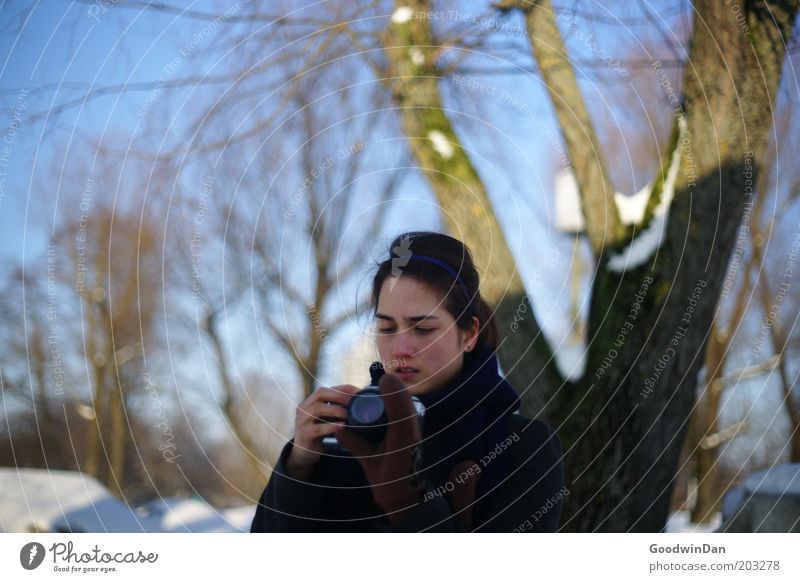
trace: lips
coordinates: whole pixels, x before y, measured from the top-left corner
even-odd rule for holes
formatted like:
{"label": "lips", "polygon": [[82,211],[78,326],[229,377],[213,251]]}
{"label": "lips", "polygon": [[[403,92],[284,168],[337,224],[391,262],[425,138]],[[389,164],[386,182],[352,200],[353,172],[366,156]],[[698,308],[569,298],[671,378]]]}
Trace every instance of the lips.
{"label": "lips", "polygon": [[409,367],[397,368],[396,374],[399,378],[404,381],[408,381],[412,379],[418,372],[418,370]]}

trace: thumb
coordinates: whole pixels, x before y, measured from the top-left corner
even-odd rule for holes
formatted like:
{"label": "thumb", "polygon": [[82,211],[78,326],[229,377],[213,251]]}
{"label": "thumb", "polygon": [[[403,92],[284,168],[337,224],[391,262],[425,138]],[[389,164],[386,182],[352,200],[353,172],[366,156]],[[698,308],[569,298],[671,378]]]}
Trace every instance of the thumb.
{"label": "thumb", "polygon": [[338,442],[352,453],[353,456],[368,461],[370,456],[377,455],[376,446],[359,436],[352,430],[343,425],[341,428],[336,431],[335,436]]}
{"label": "thumb", "polygon": [[416,442],[421,439],[418,414],[414,406],[410,392],[395,374],[385,373],[379,381],[379,387],[383,400],[387,418],[386,448],[391,451],[403,448],[412,442]]}

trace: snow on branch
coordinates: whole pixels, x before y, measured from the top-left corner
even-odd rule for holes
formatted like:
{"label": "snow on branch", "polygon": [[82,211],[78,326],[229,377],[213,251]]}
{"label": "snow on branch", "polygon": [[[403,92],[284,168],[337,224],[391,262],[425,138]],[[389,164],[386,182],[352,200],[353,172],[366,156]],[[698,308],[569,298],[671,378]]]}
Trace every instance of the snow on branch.
{"label": "snow on branch", "polygon": [[[686,134],[686,122],[683,115],[678,115],[679,134],[673,150],[671,160],[661,189],[659,202],[653,211],[653,216],[646,228],[635,237],[622,252],[611,256],[607,264],[607,270],[620,273],[642,265],[652,258],[663,242],[666,231],[668,211],[675,194],[675,185],[681,161],[682,145]],[[648,198],[658,193],[651,186]]]}

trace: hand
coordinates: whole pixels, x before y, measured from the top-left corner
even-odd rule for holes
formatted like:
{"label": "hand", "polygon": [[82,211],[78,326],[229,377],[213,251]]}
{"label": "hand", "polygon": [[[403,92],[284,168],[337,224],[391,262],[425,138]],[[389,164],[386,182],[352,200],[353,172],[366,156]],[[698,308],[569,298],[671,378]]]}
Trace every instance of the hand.
{"label": "hand", "polygon": [[422,450],[419,418],[409,393],[402,382],[393,374],[385,373],[378,382],[387,417],[385,440],[378,444],[368,442],[346,426],[337,426],[335,434],[338,441],[357,458],[371,486],[374,500],[383,509],[390,521],[396,522],[405,517],[415,503],[421,501],[425,483],[420,475]]}
{"label": "hand", "polygon": [[[308,477],[314,464],[318,461],[323,450],[322,439],[326,436],[334,434],[337,428],[343,426],[346,418],[346,406],[353,394],[361,390],[355,386],[346,384],[327,388],[318,388],[296,408],[294,443],[287,459],[287,471],[291,476],[303,479]],[[340,419],[332,421],[323,419]]]}

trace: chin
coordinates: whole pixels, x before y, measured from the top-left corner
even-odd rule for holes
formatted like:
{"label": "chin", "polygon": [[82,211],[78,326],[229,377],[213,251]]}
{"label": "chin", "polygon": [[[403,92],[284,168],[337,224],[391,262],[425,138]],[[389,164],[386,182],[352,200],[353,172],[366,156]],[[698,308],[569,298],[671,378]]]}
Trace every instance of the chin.
{"label": "chin", "polygon": [[411,383],[407,385],[407,389],[412,396],[419,396],[423,394],[429,393],[436,390],[439,387],[431,384],[428,380],[416,383]]}
{"label": "chin", "polygon": [[436,390],[439,385],[436,376],[430,377],[431,376],[424,377],[420,379],[412,378],[408,380],[404,380],[398,376],[397,376],[411,395],[417,396]]}
{"label": "chin", "polygon": [[410,394],[416,396],[427,391],[427,383],[425,380],[421,381],[408,381],[408,382],[401,380],[404,385]]}

